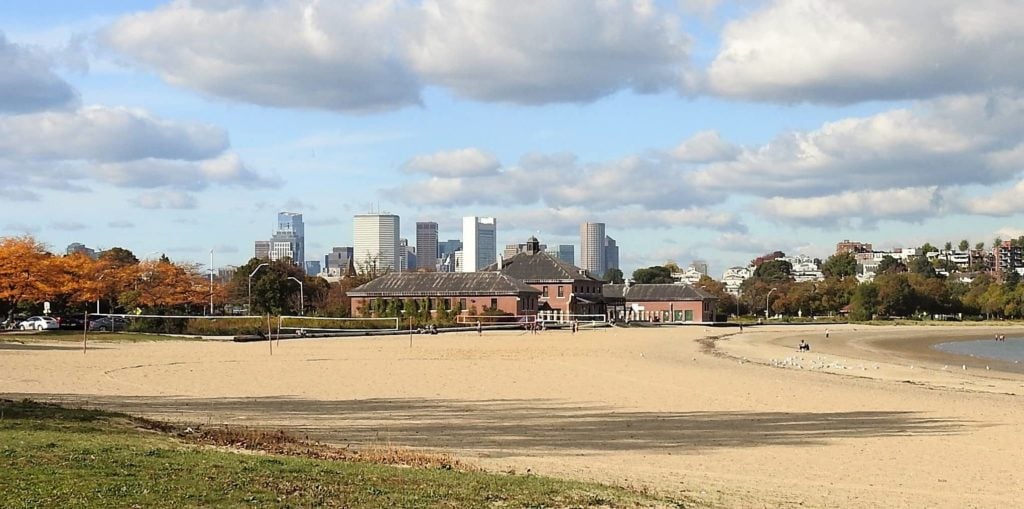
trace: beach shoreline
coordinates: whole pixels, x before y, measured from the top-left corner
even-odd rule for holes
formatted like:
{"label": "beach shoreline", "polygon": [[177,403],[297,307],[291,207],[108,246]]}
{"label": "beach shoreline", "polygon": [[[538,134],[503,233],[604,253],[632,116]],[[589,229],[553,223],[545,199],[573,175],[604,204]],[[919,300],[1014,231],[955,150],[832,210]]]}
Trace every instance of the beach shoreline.
{"label": "beach shoreline", "polygon": [[[1024,440],[1024,376],[976,367],[942,370],[944,359],[927,359],[925,338],[892,346],[891,340],[928,336],[946,339],[964,331],[918,327],[830,326],[827,341],[822,327],[766,326],[734,330],[710,327],[611,328],[579,332],[549,331],[537,335],[511,331],[427,336],[295,340],[269,344],[193,341],[91,342],[87,353],[70,343],[5,344],[0,352],[0,392],[9,399],[28,398],[109,409],[161,420],[278,429],[339,446],[390,445],[450,453],[492,471],[541,474],[685,494],[715,507],[1011,507],[1018,499],[1016,487],[1024,484],[1024,457],[1008,453],[1007,446]],[[812,352],[799,355],[793,347],[802,337],[812,344]],[[801,356],[805,359],[783,366],[770,361]],[[976,338],[991,331],[973,328]]]}

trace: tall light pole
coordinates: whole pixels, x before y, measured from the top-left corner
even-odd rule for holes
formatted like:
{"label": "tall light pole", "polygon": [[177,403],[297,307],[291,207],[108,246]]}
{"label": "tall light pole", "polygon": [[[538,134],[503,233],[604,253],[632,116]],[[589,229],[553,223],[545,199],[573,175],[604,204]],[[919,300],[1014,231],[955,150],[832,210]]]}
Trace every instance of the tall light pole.
{"label": "tall light pole", "polygon": [[300,316],[304,315],[304,297],[303,282],[295,277],[289,277],[286,279],[292,280],[298,283],[300,287]]}
{"label": "tall light pole", "polygon": [[269,263],[261,263],[256,267],[248,277],[248,299],[246,312],[251,315],[251,280],[253,276],[257,273],[259,269],[265,266],[269,265]]}
{"label": "tall light pole", "polygon": [[765,316],[766,320],[768,319],[769,315],[769,302],[770,296],[773,292],[777,290],[777,288],[772,288],[768,293],[766,296],[766,307]]}
{"label": "tall light pole", "polygon": [[213,292],[214,280],[213,249],[212,247],[210,250],[209,279],[210,297],[210,315],[212,316],[214,313],[214,290]]}

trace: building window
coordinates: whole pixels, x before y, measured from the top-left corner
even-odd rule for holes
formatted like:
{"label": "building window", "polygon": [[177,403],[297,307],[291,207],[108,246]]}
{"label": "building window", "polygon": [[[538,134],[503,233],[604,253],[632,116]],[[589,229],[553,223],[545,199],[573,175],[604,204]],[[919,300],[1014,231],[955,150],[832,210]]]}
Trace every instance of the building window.
{"label": "building window", "polygon": [[548,292],[548,286],[543,286],[542,289],[542,293],[543,297],[548,297],[549,293]]}
{"label": "building window", "polygon": [[498,302],[497,298],[491,298],[490,301],[490,307],[493,309],[497,309],[498,307]]}
{"label": "building window", "polygon": [[557,296],[560,298],[564,297],[564,287],[562,286],[558,286],[557,289]]}
{"label": "building window", "polygon": [[459,305],[460,311],[464,311],[467,309],[467,305],[466,298],[460,298]]}

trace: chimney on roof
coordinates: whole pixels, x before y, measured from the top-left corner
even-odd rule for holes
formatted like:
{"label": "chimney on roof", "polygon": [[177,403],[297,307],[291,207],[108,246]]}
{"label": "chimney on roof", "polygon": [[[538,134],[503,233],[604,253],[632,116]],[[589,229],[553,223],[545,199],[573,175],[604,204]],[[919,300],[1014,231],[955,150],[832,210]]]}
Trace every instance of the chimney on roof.
{"label": "chimney on roof", "polygon": [[498,257],[497,266],[497,270],[500,272],[503,268],[503,254],[499,253]]}

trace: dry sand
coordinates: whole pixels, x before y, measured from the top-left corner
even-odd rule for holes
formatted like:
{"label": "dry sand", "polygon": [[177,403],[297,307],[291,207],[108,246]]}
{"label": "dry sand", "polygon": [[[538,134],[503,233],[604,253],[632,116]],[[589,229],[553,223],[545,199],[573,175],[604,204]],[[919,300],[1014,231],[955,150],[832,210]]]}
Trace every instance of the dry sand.
{"label": "dry sand", "polygon": [[[281,427],[312,438],[342,444],[386,443],[449,451],[493,470],[540,473],[693,495],[714,506],[733,507],[1019,507],[1024,489],[1024,375],[985,369],[983,363],[930,354],[924,344],[938,337],[992,336],[981,328],[833,327],[826,341],[823,328],[773,326],[735,330],[697,327],[589,330],[576,334],[551,330],[540,335],[506,332],[430,336],[402,337],[283,341],[270,354],[269,343],[163,342],[125,344],[94,342],[86,354],[73,344],[0,344],[0,396],[27,397],[118,409],[151,417],[196,422]],[[814,351],[798,355],[793,348],[801,336],[809,339]],[[721,336],[713,353],[704,337]]]}

